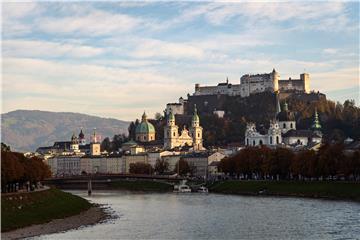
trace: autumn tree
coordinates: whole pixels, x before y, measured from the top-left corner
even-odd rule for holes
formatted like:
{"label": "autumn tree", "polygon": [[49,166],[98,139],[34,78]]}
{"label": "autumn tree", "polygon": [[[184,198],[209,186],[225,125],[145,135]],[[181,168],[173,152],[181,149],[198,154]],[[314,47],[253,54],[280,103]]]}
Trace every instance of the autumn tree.
{"label": "autumn tree", "polygon": [[164,159],[157,159],[156,161],[155,168],[155,172],[157,172],[159,174],[164,174],[165,172],[169,170],[169,165],[168,161],[167,161]]}

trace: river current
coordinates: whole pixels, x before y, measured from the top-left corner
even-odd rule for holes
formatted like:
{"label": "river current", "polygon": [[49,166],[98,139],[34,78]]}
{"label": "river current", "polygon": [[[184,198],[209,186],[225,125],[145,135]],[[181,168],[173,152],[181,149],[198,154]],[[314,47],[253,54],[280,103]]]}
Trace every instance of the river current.
{"label": "river current", "polygon": [[351,202],[277,197],[263,197],[241,196],[214,194],[179,194],[165,193],[161,194],[149,193],[133,193],[121,191],[94,191],[92,196],[88,197],[85,191],[71,191],[71,193],[84,197],[94,203],[103,204],[110,208],[116,218],[103,223],[61,233],[40,236],[39,239],[360,239],[360,204]]}

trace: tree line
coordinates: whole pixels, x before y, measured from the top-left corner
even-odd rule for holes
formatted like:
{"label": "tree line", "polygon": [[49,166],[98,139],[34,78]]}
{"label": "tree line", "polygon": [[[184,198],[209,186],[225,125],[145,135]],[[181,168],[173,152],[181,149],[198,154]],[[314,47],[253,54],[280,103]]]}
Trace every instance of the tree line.
{"label": "tree line", "polygon": [[173,170],[169,168],[169,164],[166,160],[162,159],[158,159],[156,162],[154,168],[151,164],[138,162],[139,163],[131,163],[130,165],[129,172],[133,174],[144,174],[149,175],[154,174],[161,175],[172,174],[176,173],[181,176],[191,175],[195,172],[196,168],[185,160],[184,159],[180,159],[176,164]]}
{"label": "tree line", "polygon": [[234,156],[222,159],[219,166],[220,170],[229,176],[244,179],[300,180],[313,179],[319,180],[326,179],[335,179],[360,180],[360,150],[355,151],[347,154],[342,144],[325,144],[316,152],[312,150],[302,150],[297,153],[285,148],[281,148],[271,149],[265,146],[257,147],[247,147]]}
{"label": "tree line", "polygon": [[1,144],[1,186],[2,192],[11,192],[15,191],[24,187],[30,188],[38,182],[46,178],[52,176],[49,168],[40,158],[36,157],[27,158],[21,153],[16,152],[12,152],[9,147],[2,143]]}

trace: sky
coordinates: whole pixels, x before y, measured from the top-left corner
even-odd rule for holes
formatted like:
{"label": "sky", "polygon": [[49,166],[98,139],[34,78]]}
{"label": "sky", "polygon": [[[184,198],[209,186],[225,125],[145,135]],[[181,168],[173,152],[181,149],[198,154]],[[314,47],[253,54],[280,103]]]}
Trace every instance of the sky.
{"label": "sky", "polygon": [[103,2],[82,3],[56,2],[26,2],[21,3],[7,2],[2,4],[2,113],[20,109],[33,109],[63,112],[76,112],[125,120],[140,119],[144,109],[151,118],[157,112],[162,112],[168,102],[173,102],[194,92],[194,84],[213,85],[228,79],[232,84],[239,84],[241,76],[248,73],[269,73],[274,68],[280,73],[281,79],[298,78],[302,72],[310,73],[310,89],[326,93],[329,99],[342,102],[346,99],[354,99],[359,106],[359,2],[270,2],[133,2]]}

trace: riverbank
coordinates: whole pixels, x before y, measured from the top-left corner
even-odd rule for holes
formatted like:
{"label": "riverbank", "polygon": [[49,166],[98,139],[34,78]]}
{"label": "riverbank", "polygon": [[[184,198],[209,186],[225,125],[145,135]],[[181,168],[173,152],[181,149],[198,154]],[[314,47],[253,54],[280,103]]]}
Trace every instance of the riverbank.
{"label": "riverbank", "polygon": [[298,197],[319,198],[341,200],[348,200],[360,202],[360,183],[351,182],[319,181],[223,181],[208,187],[210,191],[216,193],[228,194],[251,195],[288,196]]}
{"label": "riverbank", "polygon": [[83,198],[55,189],[51,189],[44,191],[1,196],[1,224],[2,238],[9,239],[34,236],[72,229],[85,225],[97,223],[107,216],[100,207],[93,205]]}

